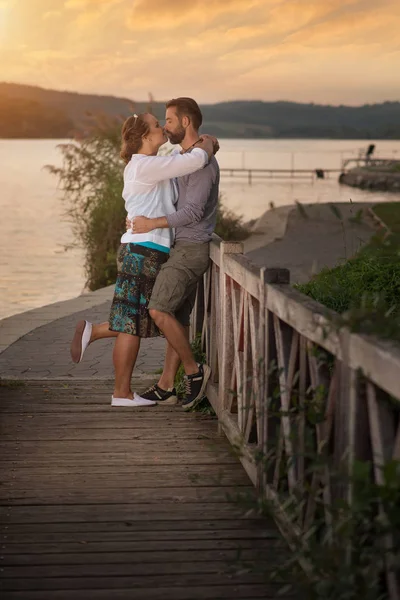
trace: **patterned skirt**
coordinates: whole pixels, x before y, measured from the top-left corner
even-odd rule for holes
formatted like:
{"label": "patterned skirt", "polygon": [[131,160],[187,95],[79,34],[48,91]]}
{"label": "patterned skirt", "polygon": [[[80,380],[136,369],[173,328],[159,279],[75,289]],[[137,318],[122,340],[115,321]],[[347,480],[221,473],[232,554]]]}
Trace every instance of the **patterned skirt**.
{"label": "patterned skirt", "polygon": [[168,260],[169,254],[164,252],[131,243],[120,245],[117,257],[118,272],[114,295],[110,313],[109,330],[146,338],[159,336],[160,332],[148,313],[148,305],[156,278],[163,263]]}

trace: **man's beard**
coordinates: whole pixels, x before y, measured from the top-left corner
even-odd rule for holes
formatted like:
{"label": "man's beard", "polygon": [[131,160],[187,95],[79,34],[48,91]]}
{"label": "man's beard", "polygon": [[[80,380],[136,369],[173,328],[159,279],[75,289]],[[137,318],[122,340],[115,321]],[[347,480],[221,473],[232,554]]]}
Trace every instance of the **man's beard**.
{"label": "man's beard", "polygon": [[181,126],[178,130],[173,133],[169,132],[166,132],[169,139],[170,143],[176,145],[176,144],[180,144],[183,140],[185,136],[185,129]]}

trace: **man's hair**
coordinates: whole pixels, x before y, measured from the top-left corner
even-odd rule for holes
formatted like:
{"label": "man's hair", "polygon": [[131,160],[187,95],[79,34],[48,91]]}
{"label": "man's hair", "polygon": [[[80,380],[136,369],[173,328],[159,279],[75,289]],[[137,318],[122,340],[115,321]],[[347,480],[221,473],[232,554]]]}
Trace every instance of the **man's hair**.
{"label": "man's hair", "polygon": [[177,115],[181,118],[185,116],[189,117],[191,121],[194,128],[198,130],[202,124],[202,114],[200,109],[196,101],[191,98],[183,97],[179,97],[181,98],[173,99],[166,103],[166,108],[176,108]]}

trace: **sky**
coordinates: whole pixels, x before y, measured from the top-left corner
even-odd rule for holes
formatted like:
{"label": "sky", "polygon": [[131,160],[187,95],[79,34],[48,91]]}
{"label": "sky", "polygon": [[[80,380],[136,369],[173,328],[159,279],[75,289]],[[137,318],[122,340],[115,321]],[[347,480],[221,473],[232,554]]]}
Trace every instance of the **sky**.
{"label": "sky", "polygon": [[159,102],[177,96],[193,96],[200,104],[241,99],[276,100],[355,105],[400,99],[400,0],[50,0],[0,0],[0,81],[31,84],[54,89],[122,96],[137,101],[146,99],[149,92]]}

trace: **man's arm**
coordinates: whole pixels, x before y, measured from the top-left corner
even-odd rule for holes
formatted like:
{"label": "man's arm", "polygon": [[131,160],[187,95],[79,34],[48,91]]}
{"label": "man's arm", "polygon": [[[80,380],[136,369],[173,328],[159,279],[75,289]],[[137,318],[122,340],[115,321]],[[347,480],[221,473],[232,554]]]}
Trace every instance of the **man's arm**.
{"label": "man's arm", "polygon": [[205,208],[214,180],[214,169],[210,166],[191,175],[190,174],[187,191],[188,201],[184,207],[176,212],[163,217],[155,218],[149,218],[141,216],[135,217],[132,221],[132,231],[135,233],[146,233],[157,228],[171,228],[182,227],[190,224],[199,222],[203,217]]}

